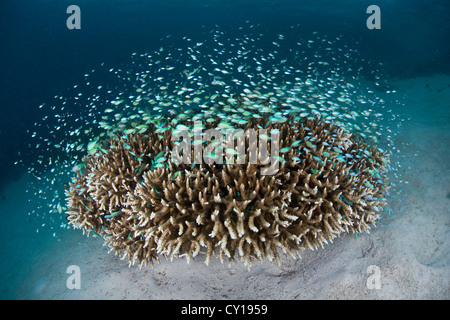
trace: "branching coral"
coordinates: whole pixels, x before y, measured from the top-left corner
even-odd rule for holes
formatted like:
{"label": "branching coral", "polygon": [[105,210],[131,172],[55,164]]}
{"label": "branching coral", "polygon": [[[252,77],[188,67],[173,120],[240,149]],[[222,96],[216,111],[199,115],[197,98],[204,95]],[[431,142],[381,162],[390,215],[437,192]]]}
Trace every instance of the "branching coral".
{"label": "branching coral", "polygon": [[[172,138],[173,130],[167,130],[160,134],[152,124],[146,132],[117,137],[104,142],[100,151],[83,159],[86,163],[67,190],[69,212],[68,219],[73,226],[103,237],[106,246],[132,263],[151,264],[161,255],[170,258],[184,256],[188,261],[201,253],[206,253],[206,264],[215,254],[223,261],[240,260],[247,264],[266,258],[280,263],[279,250],[293,257],[299,256],[302,249],[321,247],[341,234],[367,232],[378,220],[377,212],[384,204],[385,185],[384,178],[387,156],[374,147],[370,147],[337,125],[317,119],[289,119],[273,123],[265,116],[236,127],[245,130],[264,127],[269,132],[277,132],[279,136],[278,170],[272,175],[263,175],[260,169],[266,165],[250,161],[254,151],[261,155],[261,146],[272,152],[270,137],[257,144],[248,135],[238,141],[235,150],[243,151],[241,161],[231,162],[229,156],[224,163],[198,161],[192,148],[192,158],[198,162],[186,163],[172,160],[171,153],[179,141]],[[211,144],[216,143],[215,156],[231,154],[226,148],[228,136],[221,143],[203,141],[199,144],[204,155],[211,152]],[[201,129],[220,128],[220,119],[216,118]],[[177,125],[192,128],[192,122],[187,120]]]}

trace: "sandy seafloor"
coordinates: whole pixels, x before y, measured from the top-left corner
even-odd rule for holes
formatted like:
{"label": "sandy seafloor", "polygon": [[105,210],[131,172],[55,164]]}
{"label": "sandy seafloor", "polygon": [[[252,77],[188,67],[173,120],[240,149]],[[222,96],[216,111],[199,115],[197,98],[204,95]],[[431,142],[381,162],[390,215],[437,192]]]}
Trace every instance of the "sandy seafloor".
{"label": "sandy seafloor", "polygon": [[[205,265],[201,257],[189,264],[182,258],[171,262],[163,259],[153,268],[128,267],[128,263],[108,253],[101,239],[87,238],[79,231],[59,229],[57,223],[48,222],[42,228],[43,219],[27,215],[37,203],[24,201],[26,183],[33,178],[27,175],[5,188],[0,205],[2,216],[1,229],[1,253],[0,296],[4,299],[450,299],[450,291],[450,75],[436,75],[431,77],[395,80],[390,81],[405,105],[402,111],[409,121],[405,121],[395,142],[404,157],[401,161],[403,182],[401,193],[393,197],[388,205],[393,210],[391,215],[385,214],[377,227],[368,234],[337,239],[328,247],[313,251],[304,251],[302,259],[294,260],[285,258],[281,267],[258,261],[249,271],[240,263],[229,266],[214,259],[209,267]],[[66,286],[67,275],[66,270],[69,265],[79,265],[81,273],[81,289],[69,290]],[[381,289],[369,289],[367,281],[372,274],[367,272],[370,265],[379,266]]]}

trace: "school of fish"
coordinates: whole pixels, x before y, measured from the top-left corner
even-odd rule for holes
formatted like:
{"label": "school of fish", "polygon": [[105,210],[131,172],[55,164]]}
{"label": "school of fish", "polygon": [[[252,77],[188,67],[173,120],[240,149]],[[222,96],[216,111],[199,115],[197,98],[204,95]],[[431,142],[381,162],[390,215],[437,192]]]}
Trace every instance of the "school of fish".
{"label": "school of fish", "polygon": [[[68,228],[63,214],[66,208],[63,184],[69,182],[74,171],[82,168],[84,155],[106,152],[102,147],[101,141],[120,133],[124,135],[145,131],[150,123],[156,124],[158,134],[168,130],[201,130],[202,126],[197,123],[215,122],[215,117],[221,117],[220,130],[244,124],[250,119],[268,115],[271,122],[286,122],[289,115],[297,119],[316,117],[335,123],[365,142],[389,153],[395,153],[397,149],[393,142],[396,127],[401,125],[402,119],[390,110],[388,103],[378,95],[384,87],[380,71],[383,65],[366,61],[340,37],[332,38],[314,31],[307,40],[296,35],[294,25],[289,34],[265,35],[260,26],[247,22],[231,34],[217,29],[205,31],[200,40],[185,37],[176,41],[170,36],[163,38],[159,49],[144,53],[133,53],[129,61],[120,66],[110,67],[104,63],[84,75],[82,83],[73,86],[63,95],[56,95],[52,102],[40,105],[42,116],[28,132],[36,143],[30,146],[30,152],[35,160],[27,169],[34,178],[28,189],[30,196],[39,198],[29,215],[39,215],[50,220],[39,225],[36,232],[51,225],[51,229]],[[355,155],[347,154],[341,150],[333,150],[339,161],[352,161]],[[177,123],[188,118],[196,122],[196,127]],[[397,164],[390,162],[389,166],[395,177]],[[314,149],[314,141],[307,141],[307,146]],[[396,93],[390,89],[382,93]],[[281,154],[289,151],[281,149]]]}

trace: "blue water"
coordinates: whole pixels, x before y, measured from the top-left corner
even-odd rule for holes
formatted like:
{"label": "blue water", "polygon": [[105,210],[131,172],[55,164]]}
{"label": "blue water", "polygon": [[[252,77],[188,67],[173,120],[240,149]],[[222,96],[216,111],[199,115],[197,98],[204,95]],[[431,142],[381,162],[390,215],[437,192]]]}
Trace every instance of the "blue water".
{"label": "blue water", "polygon": [[289,32],[290,26],[299,24],[303,33],[318,31],[331,36],[342,35],[350,41],[360,41],[356,48],[366,58],[384,62],[388,73],[400,77],[415,76],[440,72],[449,72],[450,42],[448,38],[450,27],[448,22],[449,6],[447,1],[379,1],[382,18],[381,30],[368,30],[366,26],[366,9],[372,1],[227,1],[225,5],[220,1],[173,1],[165,1],[163,5],[158,1],[78,1],[82,14],[82,30],[68,30],[66,26],[66,8],[73,2],[67,1],[1,1],[0,37],[2,46],[0,53],[1,72],[0,81],[2,104],[0,157],[0,185],[9,179],[17,178],[21,170],[11,166],[17,159],[17,151],[25,149],[30,141],[26,131],[36,120],[36,107],[75,83],[88,71],[96,67],[102,62],[113,66],[128,60],[132,52],[147,52],[158,48],[160,38],[167,35],[195,37],[217,25],[225,32],[231,32],[248,20],[255,24],[261,24],[265,34],[276,34]]}
{"label": "blue water", "polygon": [[[203,34],[212,29],[224,31],[232,36],[238,27],[247,22],[259,26],[266,35],[289,34],[293,32],[291,26],[297,26],[298,38],[316,31],[331,37],[341,36],[347,44],[353,45],[363,59],[383,62],[385,74],[392,78],[412,78],[437,74],[450,74],[450,3],[445,0],[428,0],[330,1],[282,1],[248,0],[230,1],[208,0],[174,1],[57,1],[5,0],[0,5],[0,181],[0,201],[7,202],[5,189],[25,173],[27,165],[32,162],[30,148],[33,142],[28,131],[41,115],[36,107],[57,95],[65,95],[74,84],[83,82],[83,75],[102,64],[118,66],[130,60],[131,53],[156,51],[161,45],[160,39],[171,34],[174,47],[184,35],[200,41]],[[74,3],[81,8],[81,30],[68,30],[66,26],[66,8]],[[368,30],[366,26],[367,7],[374,3],[381,8],[381,30]],[[36,229],[34,223],[42,223],[31,216],[29,225],[25,225],[19,230],[11,230],[6,222],[3,227],[9,235],[2,235],[2,240],[8,241],[12,234],[18,234],[21,240]],[[15,295],[14,285],[1,283],[4,287],[0,293],[1,298],[22,298]],[[14,250],[28,250],[8,243],[1,247],[1,257],[5,258]],[[1,266],[10,274],[12,266],[4,261]],[[32,270],[19,267],[18,274],[26,274]],[[20,158],[23,165],[14,165]],[[8,213],[0,212],[6,218],[10,217]]]}

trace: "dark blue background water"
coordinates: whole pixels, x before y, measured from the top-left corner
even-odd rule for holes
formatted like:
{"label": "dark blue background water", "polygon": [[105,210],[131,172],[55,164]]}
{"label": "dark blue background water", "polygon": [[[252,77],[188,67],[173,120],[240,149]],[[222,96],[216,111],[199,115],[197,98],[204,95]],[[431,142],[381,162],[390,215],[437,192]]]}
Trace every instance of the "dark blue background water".
{"label": "dark blue background water", "polygon": [[[450,2],[446,0],[358,1],[258,1],[254,0],[224,1],[180,1],[76,1],[2,0],[0,7],[0,190],[4,183],[17,177],[24,171],[23,167],[12,166],[20,150],[24,155],[31,141],[30,134],[25,133],[38,119],[37,106],[52,99],[56,95],[63,94],[67,88],[83,81],[83,75],[103,62],[114,67],[129,59],[132,52],[148,52],[160,47],[160,38],[170,34],[176,36],[201,37],[201,32],[218,27],[231,34],[247,20],[255,24],[261,24],[265,33],[284,34],[291,31],[290,26],[299,24],[301,32],[309,36],[312,30],[331,35],[342,35],[349,41],[359,41],[354,47],[366,58],[384,62],[389,76],[408,77],[450,72]],[[376,3],[381,9],[381,30],[367,30],[366,25],[366,7]],[[66,26],[66,8],[74,3],[81,8],[81,30],[68,30]],[[23,159],[25,165],[29,159]]]}

